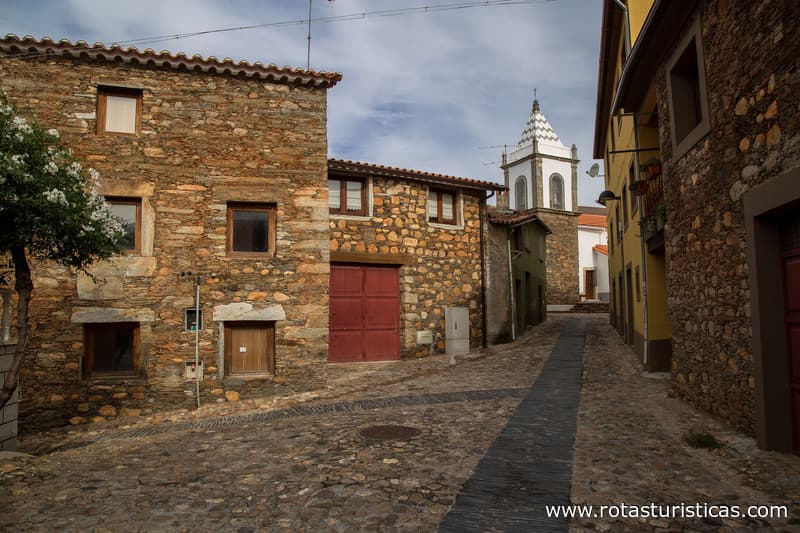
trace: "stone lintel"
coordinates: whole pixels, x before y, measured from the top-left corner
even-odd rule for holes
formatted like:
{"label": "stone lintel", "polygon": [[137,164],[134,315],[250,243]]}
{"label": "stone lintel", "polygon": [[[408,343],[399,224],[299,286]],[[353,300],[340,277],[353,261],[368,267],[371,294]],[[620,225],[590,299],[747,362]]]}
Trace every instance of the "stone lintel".
{"label": "stone lintel", "polygon": [[286,315],[282,305],[273,305],[263,308],[255,309],[251,303],[240,302],[215,306],[213,314],[213,320],[222,322],[225,321],[282,321],[286,320]]}
{"label": "stone lintel", "polygon": [[358,252],[331,252],[330,257],[330,262],[351,263],[378,264],[397,265],[407,265],[414,263],[414,257],[409,254],[381,254]]}
{"label": "stone lintel", "polygon": [[71,319],[71,323],[105,323],[128,322],[154,322],[155,318],[155,314],[152,309],[140,308],[122,308],[100,307],[74,307]]}

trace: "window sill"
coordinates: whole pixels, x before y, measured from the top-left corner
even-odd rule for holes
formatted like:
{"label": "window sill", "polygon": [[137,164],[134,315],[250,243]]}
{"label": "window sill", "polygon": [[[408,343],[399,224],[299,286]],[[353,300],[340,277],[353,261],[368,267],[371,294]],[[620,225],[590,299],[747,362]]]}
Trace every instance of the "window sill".
{"label": "window sill", "polygon": [[455,230],[463,230],[464,226],[461,224],[453,224],[436,222],[432,222],[428,221],[428,226],[440,229]]}
{"label": "window sill", "polygon": [[146,385],[147,381],[146,377],[142,376],[141,374],[123,373],[106,373],[102,374],[93,374],[83,379],[86,383],[120,383],[122,382],[130,384],[142,385]]}
{"label": "window sill", "polygon": [[275,257],[274,252],[232,252],[228,251],[227,257],[235,259],[269,259]]}
{"label": "window sill", "polygon": [[335,213],[329,213],[329,219],[337,219],[359,221],[371,221],[373,217],[370,215],[358,215]]}

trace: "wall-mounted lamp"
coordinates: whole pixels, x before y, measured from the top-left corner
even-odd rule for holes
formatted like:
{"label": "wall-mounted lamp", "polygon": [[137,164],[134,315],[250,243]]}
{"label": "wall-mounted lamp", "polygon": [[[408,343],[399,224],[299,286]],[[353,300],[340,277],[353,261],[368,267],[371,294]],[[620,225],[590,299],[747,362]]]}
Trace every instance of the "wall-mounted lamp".
{"label": "wall-mounted lamp", "polygon": [[616,200],[620,200],[621,197],[614,195],[613,191],[607,190],[603,190],[596,202],[604,206],[605,206],[608,201]]}

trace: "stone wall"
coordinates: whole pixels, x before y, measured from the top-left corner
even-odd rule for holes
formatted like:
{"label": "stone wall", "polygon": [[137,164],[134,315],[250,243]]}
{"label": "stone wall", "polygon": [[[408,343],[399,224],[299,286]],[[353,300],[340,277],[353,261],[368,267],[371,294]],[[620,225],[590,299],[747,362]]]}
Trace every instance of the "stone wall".
{"label": "stone wall", "polygon": [[507,246],[509,229],[506,225],[489,224],[487,246],[487,329],[488,343],[493,344],[503,343],[512,340],[510,287],[508,267],[508,251]]}
{"label": "stone wall", "polygon": [[744,192],[800,164],[800,84],[798,80],[796,35],[800,26],[800,11],[796,2],[705,2],[699,6],[710,115],[710,132],[685,154],[675,158],[670,132],[670,112],[663,64],[657,76],[658,107],[668,221],[665,230],[669,305],[673,336],[672,381],[674,388],[692,403],[721,417],[739,429],[754,433],[754,386],[750,298],[742,196]]}
{"label": "stone wall", "polygon": [[[244,393],[262,393],[274,385],[270,381],[222,383],[222,321],[232,318],[223,312],[232,304],[278,318],[275,327],[276,379],[298,389],[323,380],[327,349],[329,241],[326,175],[327,157],[325,89],[168,68],[142,67],[128,64],[50,58],[0,61],[0,81],[22,116],[37,120],[46,128],[57,128],[80,162],[101,172],[101,193],[142,199],[142,254],[117,257],[92,269],[99,282],[50,264],[35,264],[31,344],[22,378],[26,388],[25,413],[50,414],[54,424],[76,415],[84,419],[137,414],[137,409],[151,410],[193,405],[194,382],[183,379],[184,363],[194,359],[194,332],[184,330],[184,310],[194,306],[194,278],[181,273],[200,274],[203,326],[200,336],[200,357],[205,367],[203,402],[219,400],[225,389],[238,388]],[[111,320],[107,317],[139,321],[142,359],[141,379],[114,381],[81,379],[85,322]],[[266,202],[277,206],[275,257],[233,257],[226,252],[226,203],[233,202]],[[141,132],[136,135],[96,135],[97,84],[142,87]]]}
{"label": "stone wall", "polygon": [[[11,451],[16,450],[16,444],[18,431],[18,427],[19,387],[5,405],[0,410],[0,451]],[[5,376],[12,363],[14,350],[15,346],[10,344],[0,344],[0,385],[4,382]]]}
{"label": "stone wall", "polygon": [[[547,292],[546,277],[546,258],[540,259],[540,242],[547,237],[543,228],[533,221],[516,228],[525,228],[528,247],[523,250],[514,250],[512,224],[489,224],[487,244],[487,335],[489,344],[497,344],[512,340],[512,314],[510,294],[511,288],[508,267],[508,239],[512,236],[512,275],[515,283],[519,282],[523,292],[523,301],[514,301],[517,320],[514,333],[518,336],[522,335],[527,327],[540,323],[546,318],[545,296]],[[542,287],[542,302],[538,300],[538,286]]]}
{"label": "stone wall", "polygon": [[578,253],[577,212],[570,212],[541,209],[538,212],[539,217],[553,232],[547,236],[547,289],[546,302],[547,306],[571,306],[579,301],[578,260]]}
{"label": "stone wall", "polygon": [[373,211],[369,217],[331,216],[330,225],[331,236],[330,247],[331,253],[362,253],[377,257],[381,255],[407,255],[410,262],[400,268],[401,302],[401,356],[428,354],[427,347],[416,347],[416,331],[427,328],[433,332],[436,350],[443,353],[445,348],[444,308],[449,306],[468,307],[470,320],[470,346],[473,350],[482,344],[481,320],[480,211],[480,199],[487,193],[480,191],[461,190],[458,195],[460,221],[456,225],[432,224],[427,221],[426,204],[429,186],[425,183],[411,180],[373,177],[370,180]]}

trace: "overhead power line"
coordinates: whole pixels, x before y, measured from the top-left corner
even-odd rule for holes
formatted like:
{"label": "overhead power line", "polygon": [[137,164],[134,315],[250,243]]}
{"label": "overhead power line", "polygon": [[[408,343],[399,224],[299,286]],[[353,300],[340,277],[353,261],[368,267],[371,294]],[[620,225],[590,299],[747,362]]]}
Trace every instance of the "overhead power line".
{"label": "overhead power line", "polygon": [[[127,46],[138,46],[173,40],[177,40],[206,35],[255,29],[282,27],[287,26],[308,25],[310,20],[314,23],[331,23],[361,20],[369,18],[402,16],[414,14],[422,14],[485,7],[520,5],[553,2],[557,0],[483,0],[479,1],[464,2],[427,6],[365,12],[334,16],[285,21],[190,32],[155,36],[112,42],[111,45]],[[14,55],[14,59],[26,59],[47,55],[47,52],[33,52],[29,53]]]}

